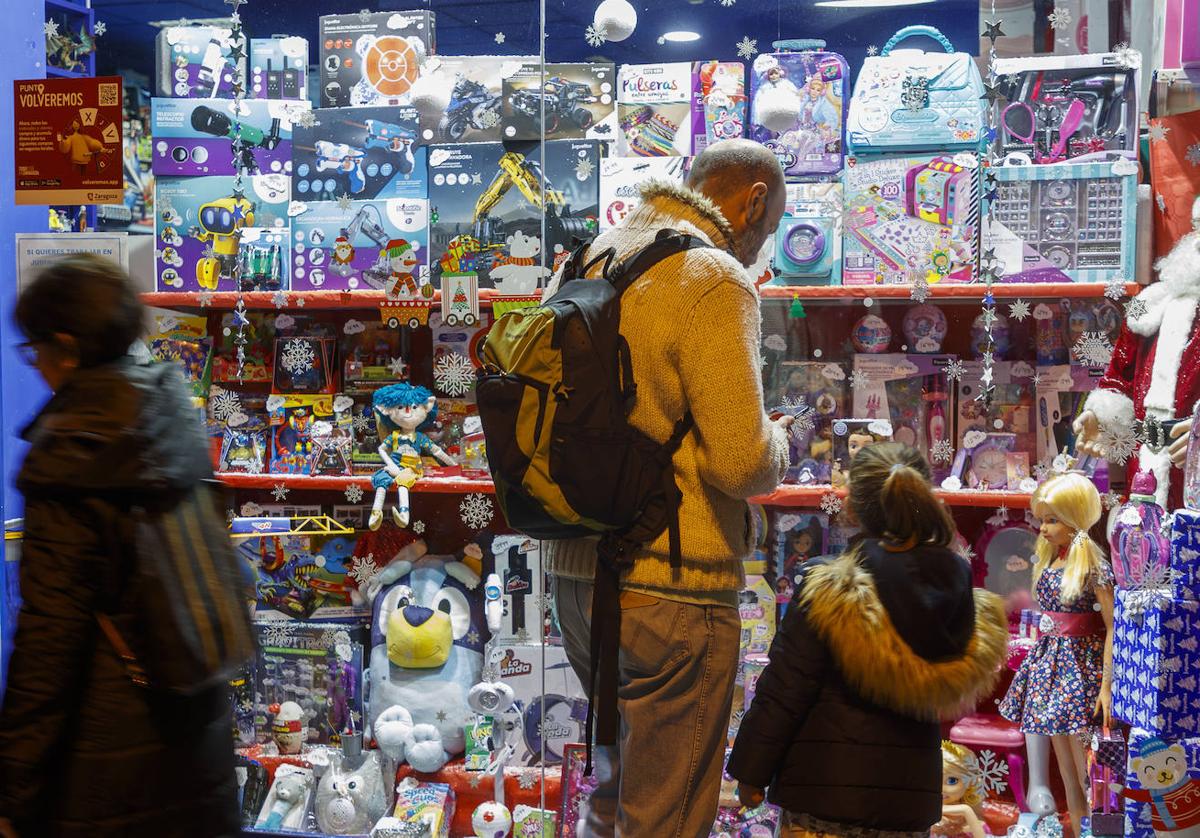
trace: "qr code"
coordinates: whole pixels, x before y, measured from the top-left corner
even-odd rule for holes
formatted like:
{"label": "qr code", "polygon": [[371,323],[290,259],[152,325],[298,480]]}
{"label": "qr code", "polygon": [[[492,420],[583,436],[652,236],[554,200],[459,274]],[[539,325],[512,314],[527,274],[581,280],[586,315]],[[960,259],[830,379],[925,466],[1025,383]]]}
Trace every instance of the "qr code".
{"label": "qr code", "polygon": [[120,106],[120,85],[116,83],[103,83],[98,86],[98,106],[103,107]]}

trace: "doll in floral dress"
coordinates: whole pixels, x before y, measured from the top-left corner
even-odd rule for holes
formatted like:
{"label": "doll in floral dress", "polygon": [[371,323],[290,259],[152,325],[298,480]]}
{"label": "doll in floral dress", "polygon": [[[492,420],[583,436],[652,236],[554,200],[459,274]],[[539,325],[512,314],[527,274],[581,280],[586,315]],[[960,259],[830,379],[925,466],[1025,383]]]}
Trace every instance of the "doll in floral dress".
{"label": "doll in floral dress", "polygon": [[1111,720],[1113,577],[1106,557],[1087,532],[1101,519],[1102,503],[1094,484],[1083,474],[1071,472],[1051,478],[1038,489],[1031,502],[1034,514],[1041,520],[1033,573],[1035,598],[1042,613],[1037,644],[1022,664],[1000,708],[1001,715],[1018,724],[1023,733],[1050,737],[1065,787],[1075,836],[1080,836],[1081,821],[1087,814],[1086,786],[1088,779],[1085,750],[1078,733],[1090,727],[1098,714],[1107,726]]}

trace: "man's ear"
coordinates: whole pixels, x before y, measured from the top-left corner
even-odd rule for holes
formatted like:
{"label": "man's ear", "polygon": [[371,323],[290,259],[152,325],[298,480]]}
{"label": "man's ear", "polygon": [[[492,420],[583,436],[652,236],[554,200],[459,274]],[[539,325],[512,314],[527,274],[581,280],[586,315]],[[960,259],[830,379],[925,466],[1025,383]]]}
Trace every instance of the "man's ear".
{"label": "man's ear", "polygon": [[746,202],[747,222],[751,224],[759,224],[766,215],[768,200],[768,188],[766,184],[761,182],[756,182],[750,188]]}

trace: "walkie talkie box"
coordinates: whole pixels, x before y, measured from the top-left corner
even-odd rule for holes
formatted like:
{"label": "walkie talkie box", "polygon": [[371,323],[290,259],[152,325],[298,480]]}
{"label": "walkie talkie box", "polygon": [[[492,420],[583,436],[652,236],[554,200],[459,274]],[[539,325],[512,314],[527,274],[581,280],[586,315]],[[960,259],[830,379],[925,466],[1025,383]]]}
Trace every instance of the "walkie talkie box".
{"label": "walkie talkie box", "polygon": [[295,36],[278,36],[265,39],[250,39],[250,64],[249,95],[256,99],[308,100],[308,77],[309,45],[306,39]]}

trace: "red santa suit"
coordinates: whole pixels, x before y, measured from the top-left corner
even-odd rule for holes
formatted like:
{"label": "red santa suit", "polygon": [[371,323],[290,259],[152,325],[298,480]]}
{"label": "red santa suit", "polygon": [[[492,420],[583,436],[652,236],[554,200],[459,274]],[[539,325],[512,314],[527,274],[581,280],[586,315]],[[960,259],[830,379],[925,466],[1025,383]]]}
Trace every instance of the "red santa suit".
{"label": "red santa suit", "polygon": [[[1192,233],[1184,237],[1169,254],[1156,264],[1160,280],[1144,289],[1138,297],[1146,307],[1141,316],[1126,318],[1105,375],[1084,406],[1095,414],[1104,428],[1123,428],[1146,418],[1158,421],[1189,418],[1200,396],[1200,318],[1196,317],[1200,299],[1200,234]],[[1143,444],[1129,466],[1131,475],[1139,467],[1153,472],[1158,481],[1158,502],[1170,510],[1182,508],[1182,471],[1172,468],[1167,450],[1154,451]]]}

